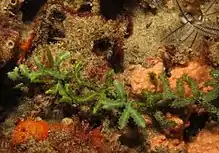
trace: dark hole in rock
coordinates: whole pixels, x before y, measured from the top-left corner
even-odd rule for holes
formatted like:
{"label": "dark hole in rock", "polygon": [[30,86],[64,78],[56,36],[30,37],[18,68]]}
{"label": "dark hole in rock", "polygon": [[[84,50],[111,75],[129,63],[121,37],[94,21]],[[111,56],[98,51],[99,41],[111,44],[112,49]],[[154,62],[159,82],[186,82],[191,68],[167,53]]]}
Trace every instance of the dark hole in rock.
{"label": "dark hole in rock", "polygon": [[92,7],[92,3],[91,2],[87,2],[87,3],[82,4],[80,8],[78,10],[79,13],[90,12],[91,12]]}
{"label": "dark hole in rock", "polygon": [[11,0],[10,3],[14,5],[18,2],[15,0]]}
{"label": "dark hole in rock", "polygon": [[60,22],[64,21],[66,17],[64,13],[65,12],[62,12],[58,10],[53,10],[51,15],[50,16],[50,17],[55,19],[56,21],[60,21]]}
{"label": "dark hole in rock", "polygon": [[122,47],[122,41],[118,40],[119,39],[113,40],[112,40],[108,38],[103,38],[105,39],[102,39],[94,41],[94,43],[93,52],[94,52],[98,55],[104,55],[108,61],[109,63],[116,73],[118,72],[122,72],[124,69],[123,65],[124,59],[124,53]]}
{"label": "dark hole in rock", "polygon": [[39,11],[42,6],[48,1],[46,0],[25,0],[24,4],[22,5],[21,10],[23,14],[23,19],[22,17],[23,22],[33,21],[33,20]]}
{"label": "dark hole in rock", "polygon": [[101,126],[102,120],[101,118],[94,116],[90,118],[89,122],[90,126],[94,129],[100,126]]}
{"label": "dark hole in rock", "polygon": [[143,9],[145,13],[151,12],[154,16],[155,15],[157,14],[157,8],[153,8],[148,5],[149,6]]}
{"label": "dark hole in rock", "polygon": [[123,0],[100,0],[100,10],[103,16],[107,18],[108,19],[116,19],[116,18],[121,12],[123,8]]}
{"label": "dark hole in rock", "polygon": [[40,117],[48,120],[52,119],[53,120],[61,120],[66,117],[71,117],[79,112],[78,108],[75,107],[67,103],[60,103],[58,104],[54,104],[48,107],[49,108],[44,108],[44,110],[40,110],[42,111],[37,115],[40,116]]}
{"label": "dark hole in rock", "polygon": [[193,113],[189,119],[190,122],[190,126],[184,130],[184,139],[186,142],[190,141],[191,138],[197,135],[200,130],[203,129],[206,123],[209,119],[209,115],[207,113],[201,114],[200,115],[196,113],[194,113],[194,115]]}
{"label": "dark hole in rock", "polygon": [[98,40],[96,40],[94,42],[94,46],[92,51],[96,53],[98,55],[100,55],[105,52],[112,46],[110,42],[110,39],[106,38]]}
{"label": "dark hole in rock", "polygon": [[144,140],[144,135],[142,133],[141,134],[137,128],[133,128],[131,129],[132,128],[128,129],[127,133],[124,134],[119,137],[119,141],[120,141],[122,145],[125,145],[131,148],[136,148],[144,145],[145,139]]}
{"label": "dark hole in rock", "polygon": [[52,26],[48,33],[48,38],[47,42],[50,43],[55,43],[61,40],[63,40],[61,39],[65,37],[65,33],[62,31],[58,29],[52,28]]}
{"label": "dark hole in rock", "polygon": [[84,106],[78,106],[81,108],[77,108],[80,110],[77,114],[79,117],[81,121],[85,121],[90,124],[89,125],[89,126],[94,129],[95,128],[101,126],[101,124],[105,116],[101,116],[97,115],[97,116],[91,113],[90,107]]}
{"label": "dark hole in rock", "polygon": [[6,63],[5,60],[0,60],[0,68],[4,67]]}
{"label": "dark hole in rock", "polygon": [[78,114],[79,110],[79,109],[70,104],[66,103],[63,103],[62,105],[61,103],[59,107],[61,107],[61,109],[63,112],[63,117],[71,117],[76,114]]}
{"label": "dark hole in rock", "polygon": [[124,70],[124,52],[122,47],[123,45],[121,41],[122,40],[115,40],[113,47],[113,53],[111,57],[107,59],[109,60],[109,62],[116,73],[121,72],[125,71]]}
{"label": "dark hole in rock", "polygon": [[136,1],[134,0],[100,0],[100,11],[103,16],[107,19],[116,19],[118,16],[119,15],[127,11],[132,10],[132,8],[134,8],[136,4]]}

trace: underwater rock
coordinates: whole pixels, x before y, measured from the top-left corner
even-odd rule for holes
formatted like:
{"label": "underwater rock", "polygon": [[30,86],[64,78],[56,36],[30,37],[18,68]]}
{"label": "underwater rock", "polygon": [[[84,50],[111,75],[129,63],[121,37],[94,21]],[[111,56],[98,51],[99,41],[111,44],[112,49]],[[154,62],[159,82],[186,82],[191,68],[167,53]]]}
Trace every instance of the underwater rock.
{"label": "underwater rock", "polygon": [[134,65],[129,68],[128,73],[127,71],[124,73],[127,73],[127,82],[131,85],[132,91],[132,93],[137,94],[142,94],[140,93],[144,90],[148,90],[155,91],[156,89],[156,88],[151,81],[150,78],[149,74],[152,72],[158,76],[160,74],[164,71],[164,66],[162,62],[157,61],[157,62],[153,67],[149,68],[145,68],[140,65]]}
{"label": "underwater rock", "polygon": [[[204,82],[206,82],[211,79],[210,74],[209,76],[210,68],[208,65],[200,63],[201,62],[191,61],[193,62],[189,62],[187,66],[182,66],[174,67],[171,72],[171,77],[169,77],[169,81],[171,89],[175,89],[177,80],[184,74],[186,74],[190,77],[194,79],[198,84],[199,88],[205,92],[212,90],[212,88],[210,87],[204,87]],[[152,72],[158,75],[164,72],[164,66],[162,62],[159,62],[150,68],[145,68],[139,65],[135,65],[130,68],[128,73],[127,82],[131,85],[132,91],[135,94],[139,94],[144,90],[155,91],[155,87],[151,81],[149,75]],[[191,91],[187,85],[185,85],[185,95],[189,96],[190,94],[191,96]]]}
{"label": "underwater rock", "polygon": [[188,144],[188,152],[191,153],[215,153],[219,152],[219,126],[214,123],[208,123],[205,128],[200,131],[196,138],[194,138],[192,142]]}
{"label": "underwater rock", "polygon": [[[210,69],[211,68],[207,65],[206,64],[194,61],[190,62],[189,62],[187,66],[183,67],[178,67],[174,68],[171,72],[171,77],[169,79],[170,85],[173,90],[176,86],[176,82],[178,78],[179,79],[183,74],[186,74],[193,79],[198,83],[199,89],[204,90],[202,91],[206,92],[212,89],[213,88],[208,87],[204,87],[204,83],[210,80],[211,78],[210,73],[209,75]],[[188,86],[186,84],[185,87],[185,95],[190,96],[191,94],[191,92]]]}
{"label": "underwater rock", "polygon": [[164,134],[156,133],[152,133],[154,132],[150,133],[149,134],[149,140],[148,138],[150,145],[150,151],[148,152],[157,152],[155,153],[162,152],[186,152],[185,142],[184,144],[184,142],[179,140],[180,139],[168,139]]}

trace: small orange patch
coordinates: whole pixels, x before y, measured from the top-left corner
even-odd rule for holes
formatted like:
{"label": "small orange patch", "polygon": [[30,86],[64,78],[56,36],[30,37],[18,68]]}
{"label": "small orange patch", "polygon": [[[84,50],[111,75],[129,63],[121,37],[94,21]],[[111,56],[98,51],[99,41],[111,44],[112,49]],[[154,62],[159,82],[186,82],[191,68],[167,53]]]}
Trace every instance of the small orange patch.
{"label": "small orange patch", "polygon": [[100,130],[100,127],[97,127],[99,128],[94,128],[96,129],[92,130],[90,134],[91,134],[91,141],[92,145],[96,147],[97,148],[101,148],[101,147],[103,143],[103,138],[102,134]]}
{"label": "small orange patch", "polygon": [[33,138],[36,140],[43,140],[47,138],[48,137],[48,133],[49,127],[48,123],[44,121],[35,121],[28,119],[24,121],[22,121],[20,122],[13,131],[12,134],[12,140],[13,144],[19,144],[23,143],[28,140],[28,139]]}
{"label": "small orange patch", "polygon": [[20,63],[24,60],[25,56],[28,52],[30,48],[32,45],[32,43],[35,37],[35,32],[34,31],[30,33],[29,37],[27,37],[27,39],[21,42],[20,43],[19,47],[21,51],[20,56],[18,62],[19,63]]}

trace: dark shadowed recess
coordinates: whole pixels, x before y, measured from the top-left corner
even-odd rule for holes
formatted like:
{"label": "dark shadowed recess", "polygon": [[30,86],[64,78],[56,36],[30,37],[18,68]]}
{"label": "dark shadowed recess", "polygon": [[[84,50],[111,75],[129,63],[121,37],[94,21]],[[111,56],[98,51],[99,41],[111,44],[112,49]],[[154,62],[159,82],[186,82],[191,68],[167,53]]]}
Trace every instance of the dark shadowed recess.
{"label": "dark shadowed recess", "polygon": [[87,2],[83,4],[82,4],[80,8],[78,9],[78,13],[92,12],[91,11],[92,7],[92,3],[91,2]]}
{"label": "dark shadowed recess", "polygon": [[134,148],[138,150],[140,152],[147,152],[147,145],[145,144],[146,142],[145,135],[141,132],[140,131],[138,127],[134,125],[129,124],[132,125],[128,127],[124,134],[122,134],[119,138],[119,140],[121,144],[126,146],[130,148]]}
{"label": "dark shadowed recess", "polygon": [[99,40],[94,41],[94,46],[92,50],[94,52],[98,55],[104,55],[112,68],[113,68],[116,73],[125,71],[124,70],[124,54],[122,46],[123,46],[123,42],[121,40],[117,39],[112,39],[112,40],[108,38],[104,38]]}
{"label": "dark shadowed recess", "polygon": [[115,19],[122,10],[123,8],[123,0],[100,0],[100,10],[103,16],[104,16],[108,19]]}
{"label": "dark shadowed recess", "polygon": [[0,70],[0,123],[4,121],[4,120],[17,106],[20,95],[20,92],[13,89],[14,84],[12,82],[8,77],[7,74],[10,70],[11,72],[15,65],[15,63],[13,62],[11,62],[7,64],[2,68]]}
{"label": "dark shadowed recess", "polygon": [[145,141],[143,136],[140,132],[136,130],[131,130],[133,131],[130,131],[125,134],[120,136],[119,139],[122,145],[125,145],[131,148],[135,148],[140,146],[143,145],[144,140]]}
{"label": "dark shadowed recess", "polygon": [[184,134],[184,140],[187,142],[191,140],[191,138],[197,135],[201,129],[203,129],[206,123],[209,119],[209,115],[207,113],[201,114],[200,115],[196,113],[194,113],[194,115],[193,113],[189,119],[190,122],[190,126],[189,127],[185,129]]}
{"label": "dark shadowed recess", "polygon": [[33,21],[33,20],[39,11],[42,6],[48,1],[46,0],[25,0],[24,4],[22,5],[21,10],[23,13],[23,19],[22,17],[23,22],[26,22]]}
{"label": "dark shadowed recess", "polygon": [[134,6],[135,5],[135,1],[133,0],[100,0],[100,9],[101,13],[105,18],[110,19],[116,19],[117,16],[125,11],[126,11],[127,8],[130,8]]}
{"label": "dark shadowed recess", "polygon": [[[54,102],[52,105],[48,106],[47,107],[42,109],[39,114],[36,115],[39,116],[44,119],[47,120],[57,120],[61,121],[62,119],[66,117],[70,117],[70,118],[75,115],[79,113],[79,109],[68,103],[58,103]],[[38,101],[34,102],[34,103],[38,103],[36,102]]]}

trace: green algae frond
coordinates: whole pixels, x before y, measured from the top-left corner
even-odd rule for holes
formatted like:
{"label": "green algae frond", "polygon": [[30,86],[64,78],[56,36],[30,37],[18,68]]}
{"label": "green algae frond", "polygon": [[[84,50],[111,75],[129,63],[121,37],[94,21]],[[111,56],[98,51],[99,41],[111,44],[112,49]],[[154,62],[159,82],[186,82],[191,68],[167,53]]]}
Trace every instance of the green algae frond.
{"label": "green algae frond", "polygon": [[[212,70],[210,73],[213,79],[206,84],[206,86],[212,86],[213,90],[207,93],[205,93],[199,89],[197,84],[193,79],[186,75],[183,75],[177,82],[176,90],[172,90],[170,86],[166,75],[162,73],[159,77],[161,84],[162,92],[156,92],[146,91],[142,93],[141,97],[133,100],[126,90],[124,84],[118,81],[113,79],[114,73],[111,71],[108,73],[104,84],[98,85],[83,78],[82,72],[83,70],[83,64],[80,62],[75,62],[72,67],[72,70],[66,71],[61,71],[60,66],[64,61],[70,57],[70,52],[65,52],[53,58],[49,50],[48,49],[47,56],[50,66],[46,66],[40,63],[37,57],[33,58],[38,69],[34,71],[30,70],[26,65],[22,64],[17,67],[15,67],[13,71],[8,73],[9,78],[14,81],[21,82],[15,87],[20,87],[24,86],[28,87],[32,84],[47,85],[42,87],[46,93],[58,98],[58,102],[65,102],[76,106],[87,105],[93,115],[101,116],[103,112],[102,110],[106,110],[106,112],[114,112],[114,116],[119,116],[118,123],[120,129],[126,127],[131,118],[139,127],[145,128],[146,125],[143,114],[151,115],[157,123],[164,129],[175,126],[175,122],[167,120],[164,114],[163,110],[167,108],[178,109],[188,109],[188,106],[195,104],[207,109],[205,110],[219,121],[219,109],[215,102],[219,96],[219,70]],[[187,97],[185,95],[184,82],[190,87],[193,96]]]}

